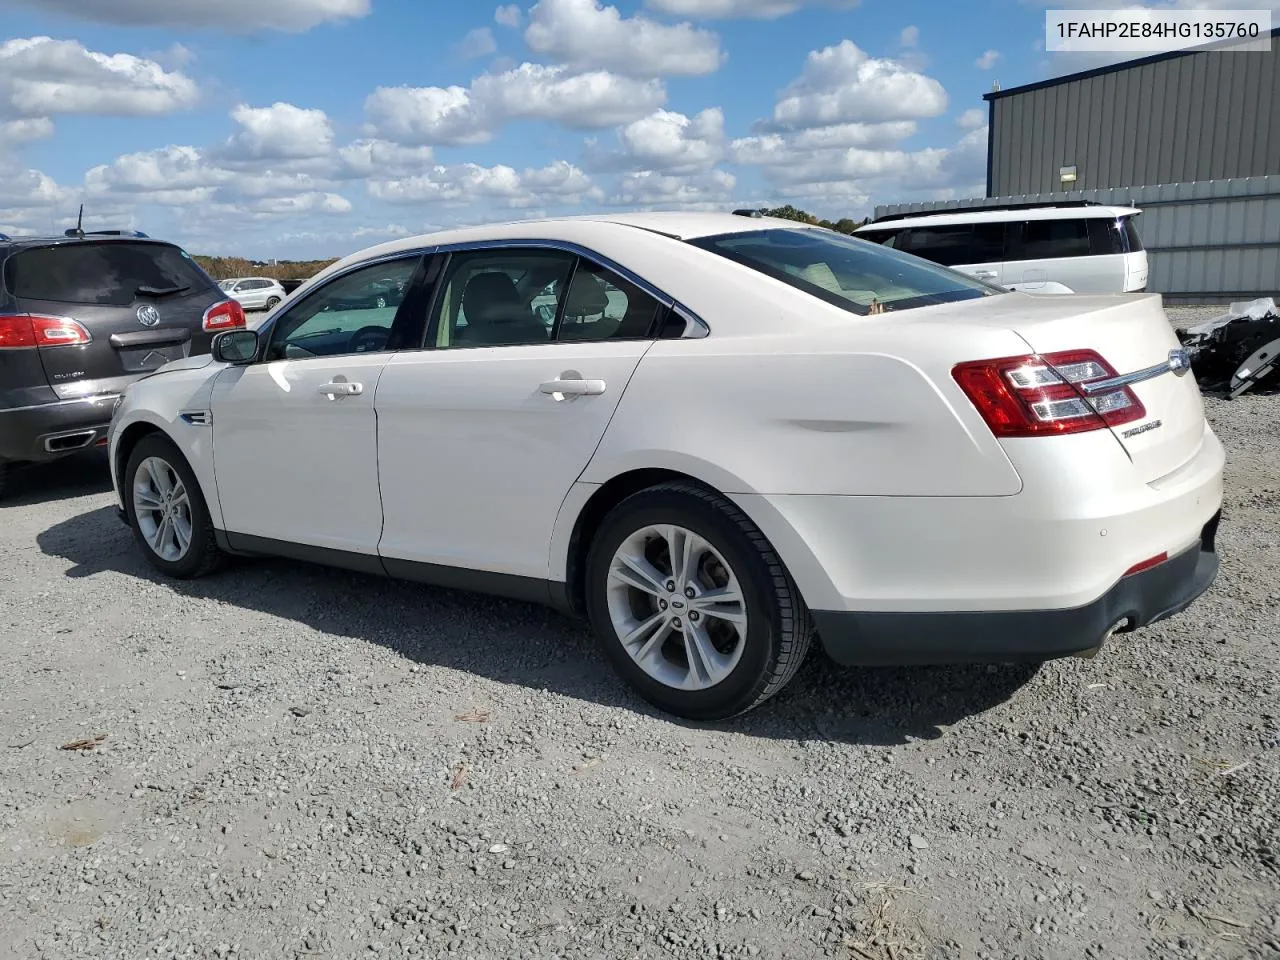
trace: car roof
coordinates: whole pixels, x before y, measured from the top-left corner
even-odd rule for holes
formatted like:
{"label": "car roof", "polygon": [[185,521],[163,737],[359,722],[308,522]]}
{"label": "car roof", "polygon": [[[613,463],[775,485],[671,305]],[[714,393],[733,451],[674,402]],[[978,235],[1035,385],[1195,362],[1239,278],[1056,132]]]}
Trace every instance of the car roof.
{"label": "car roof", "polygon": [[910,226],[935,226],[954,225],[983,222],[1001,222],[1009,220],[1048,220],[1094,218],[1116,219],[1121,217],[1139,215],[1141,210],[1133,207],[1102,205],[1089,206],[984,208],[973,210],[956,209],[933,214],[917,213],[905,214],[900,217],[890,216],[858,228],[854,233],[859,233]]}
{"label": "car roof", "polygon": [[50,235],[45,236],[37,235],[8,236],[0,240],[0,245],[11,247],[24,247],[83,244],[88,243],[118,243],[149,244],[175,246],[172,242],[152,237],[123,236],[86,233],[85,237],[73,237]]}

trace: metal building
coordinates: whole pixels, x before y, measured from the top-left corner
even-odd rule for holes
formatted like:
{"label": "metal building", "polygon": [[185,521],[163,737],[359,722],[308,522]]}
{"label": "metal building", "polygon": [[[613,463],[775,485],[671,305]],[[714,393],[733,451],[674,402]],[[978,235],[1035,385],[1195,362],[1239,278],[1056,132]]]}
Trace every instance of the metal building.
{"label": "metal building", "polygon": [[1172,303],[1221,303],[1270,295],[1280,301],[1280,42],[1280,27],[1272,31],[1270,51],[1223,51],[1213,47],[1171,52],[986,94],[989,112],[986,198],[877,205],[874,216],[1030,201],[1087,200],[1142,208],[1137,226],[1150,261],[1148,288]]}
{"label": "metal building", "polygon": [[1034,194],[1061,190],[1140,186],[1280,175],[1280,45],[1274,43],[1280,29],[1275,29],[1270,52],[1225,52],[1214,49],[1177,51],[986,94],[989,110],[987,196]]}

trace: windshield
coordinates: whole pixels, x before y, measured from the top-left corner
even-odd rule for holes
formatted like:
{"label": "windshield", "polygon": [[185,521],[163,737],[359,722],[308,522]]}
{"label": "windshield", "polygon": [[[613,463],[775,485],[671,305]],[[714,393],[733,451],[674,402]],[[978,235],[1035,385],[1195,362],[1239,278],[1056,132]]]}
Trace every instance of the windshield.
{"label": "windshield", "polygon": [[236,282],[233,278],[228,280],[224,280],[219,283],[220,288],[225,291],[230,291]]}
{"label": "windshield", "polygon": [[855,314],[865,315],[975,298],[1008,292],[969,276],[877,244],[818,228],[772,228],[763,230],[706,237],[689,241],[694,245],[719,254],[789,284]]}

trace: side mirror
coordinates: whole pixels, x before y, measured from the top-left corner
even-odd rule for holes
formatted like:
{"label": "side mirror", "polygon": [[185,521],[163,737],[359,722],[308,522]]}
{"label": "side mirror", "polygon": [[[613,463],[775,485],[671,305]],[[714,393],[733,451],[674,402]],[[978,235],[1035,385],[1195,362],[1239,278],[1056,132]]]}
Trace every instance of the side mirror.
{"label": "side mirror", "polygon": [[232,364],[242,364],[252,362],[257,356],[259,344],[258,332],[253,330],[239,329],[217,334],[212,340],[211,352],[215,361]]}

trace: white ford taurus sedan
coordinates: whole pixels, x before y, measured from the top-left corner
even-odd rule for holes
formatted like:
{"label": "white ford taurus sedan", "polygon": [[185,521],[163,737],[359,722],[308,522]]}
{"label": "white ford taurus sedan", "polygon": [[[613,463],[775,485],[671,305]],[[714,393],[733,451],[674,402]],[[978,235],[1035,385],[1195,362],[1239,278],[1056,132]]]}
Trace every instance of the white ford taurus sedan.
{"label": "white ford taurus sedan", "polygon": [[110,461],[121,514],[152,564],[174,578],[208,574],[228,555],[273,555],[545,603],[588,617],[607,657],[640,695],[673,714],[710,721],[756,707],[789,682],[816,636],[826,654],[845,666],[1031,660],[1092,653],[1112,635],[1178,613],[1214,581],[1224,455],[1157,295],[1043,296],[1015,293],[882,246],[797,223],[732,214],[671,214],[565,217],[462,229],[387,243],[343,259],[307,283],[259,329],[221,333],[211,355],[174,362],[127,389],[110,426]]}

